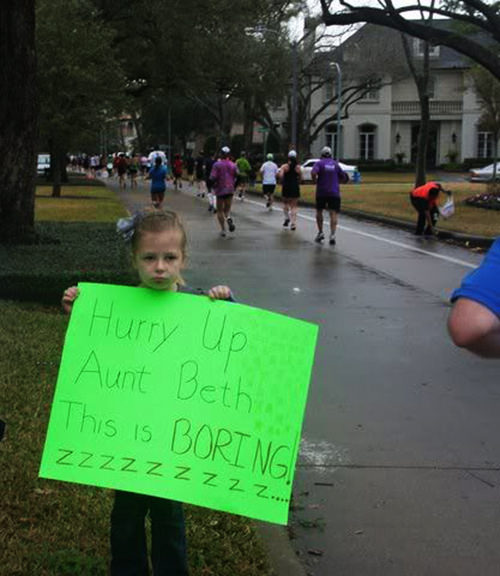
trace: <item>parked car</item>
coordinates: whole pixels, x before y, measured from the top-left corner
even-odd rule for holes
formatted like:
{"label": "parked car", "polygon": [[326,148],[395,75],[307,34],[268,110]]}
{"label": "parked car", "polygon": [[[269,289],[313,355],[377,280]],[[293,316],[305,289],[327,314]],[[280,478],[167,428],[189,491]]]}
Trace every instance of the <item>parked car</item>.
{"label": "parked car", "polygon": [[[493,176],[494,163],[482,168],[477,168],[471,169],[469,173],[469,177],[470,181],[475,182],[483,182],[492,180]],[[495,179],[498,180],[500,179],[500,162],[497,162],[496,167],[496,172]]]}
{"label": "parked car", "polygon": [[50,169],[50,154],[38,154],[37,159],[37,174],[40,175],[46,175]]}
{"label": "parked car", "polygon": [[[305,161],[301,166],[302,180],[306,182],[312,181],[311,171],[315,163],[320,160],[317,158],[313,158]],[[359,174],[357,166],[349,165],[339,162],[340,168],[348,174],[350,181],[356,180],[355,174]]]}

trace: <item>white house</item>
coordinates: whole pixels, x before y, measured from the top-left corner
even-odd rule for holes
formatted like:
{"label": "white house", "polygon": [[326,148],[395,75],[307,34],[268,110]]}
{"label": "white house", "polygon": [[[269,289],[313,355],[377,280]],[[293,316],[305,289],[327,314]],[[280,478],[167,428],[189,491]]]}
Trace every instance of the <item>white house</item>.
{"label": "white house", "polygon": [[[374,72],[383,79],[381,88],[367,92],[364,97],[349,108],[348,117],[342,120],[340,150],[343,159],[354,160],[382,160],[393,159],[408,163],[415,159],[417,140],[420,123],[420,109],[417,88],[407,66],[399,32],[370,24],[366,24],[329,55],[324,53],[320,57],[335,60],[342,70],[347,71],[347,82],[356,82],[356,66],[360,66],[366,75],[366,62],[375,53],[389,55],[387,60],[378,59],[379,64],[374,64]],[[480,105],[467,72],[470,66],[464,57],[447,47],[433,45],[430,52],[430,110],[431,118],[427,161],[430,168],[453,160],[460,162],[467,158],[487,158],[492,156],[492,135],[481,128],[479,121],[481,112]],[[316,156],[325,144],[331,145],[336,152],[338,143],[335,105],[318,117],[318,123],[332,115],[334,119],[326,125],[311,146],[311,155]],[[311,113],[319,108],[330,96],[335,86],[333,78],[311,101]],[[420,39],[409,38],[412,57],[417,64],[422,61],[424,45]]]}

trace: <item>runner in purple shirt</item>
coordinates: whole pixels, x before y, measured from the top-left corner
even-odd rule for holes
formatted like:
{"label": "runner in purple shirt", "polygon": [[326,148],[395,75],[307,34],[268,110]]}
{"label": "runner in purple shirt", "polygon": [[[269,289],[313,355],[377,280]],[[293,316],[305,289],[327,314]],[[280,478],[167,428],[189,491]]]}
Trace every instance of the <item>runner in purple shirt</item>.
{"label": "runner in purple shirt", "polygon": [[226,220],[230,233],[236,229],[231,214],[231,208],[235,187],[235,182],[237,174],[237,165],[229,159],[230,149],[225,145],[221,150],[221,159],[214,163],[210,175],[210,179],[213,184],[213,192],[216,197],[216,204],[217,216],[221,231],[220,233],[222,237],[226,237],[225,224]]}
{"label": "runner in purple shirt", "polygon": [[316,219],[318,231],[315,241],[321,243],[325,237],[323,231],[323,210],[327,209],[330,215],[330,237],[329,242],[331,246],[336,244],[335,234],[341,202],[339,184],[347,183],[349,179],[348,175],[341,169],[337,161],[332,159],[332,153],[330,148],[326,146],[321,150],[321,159],[314,166],[311,172],[313,182],[316,183]]}

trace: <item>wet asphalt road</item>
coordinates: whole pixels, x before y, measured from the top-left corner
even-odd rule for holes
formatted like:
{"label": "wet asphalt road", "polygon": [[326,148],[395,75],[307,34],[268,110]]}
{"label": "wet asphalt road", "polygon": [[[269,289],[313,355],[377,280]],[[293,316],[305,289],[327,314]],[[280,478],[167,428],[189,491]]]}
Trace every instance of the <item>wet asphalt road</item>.
{"label": "wet asphalt road", "polygon": [[[291,522],[292,543],[308,573],[323,576],[471,576],[497,576],[500,572],[500,402],[499,362],[481,360],[453,347],[446,334],[447,298],[466,273],[479,263],[482,256],[432,240],[417,240],[409,233],[341,217],[337,247],[314,245],[315,227],[311,210],[301,209],[297,232],[283,231],[280,211],[267,212],[258,197],[235,203],[234,214],[237,230],[231,238],[219,238],[215,218],[207,212],[205,202],[186,190],[182,194],[169,192],[165,204],[183,214],[190,239],[190,263],[185,275],[190,285],[206,287],[223,282],[231,286],[239,301],[320,324],[320,332],[294,489],[295,504]],[[130,206],[142,204],[149,196],[146,186],[127,199]]]}

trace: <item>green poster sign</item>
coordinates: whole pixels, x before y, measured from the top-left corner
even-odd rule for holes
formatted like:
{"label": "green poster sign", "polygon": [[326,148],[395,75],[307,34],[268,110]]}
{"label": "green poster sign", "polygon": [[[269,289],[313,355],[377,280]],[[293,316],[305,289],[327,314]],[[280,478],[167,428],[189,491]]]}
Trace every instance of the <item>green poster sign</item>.
{"label": "green poster sign", "polygon": [[173,499],[282,524],[287,522],[289,503],[318,329],[316,325],[245,305],[210,300],[206,297],[136,288],[80,283],[80,295],[76,301],[68,327],[40,471],[41,477],[137,492]]}

